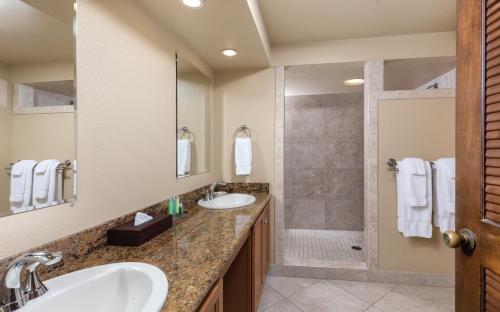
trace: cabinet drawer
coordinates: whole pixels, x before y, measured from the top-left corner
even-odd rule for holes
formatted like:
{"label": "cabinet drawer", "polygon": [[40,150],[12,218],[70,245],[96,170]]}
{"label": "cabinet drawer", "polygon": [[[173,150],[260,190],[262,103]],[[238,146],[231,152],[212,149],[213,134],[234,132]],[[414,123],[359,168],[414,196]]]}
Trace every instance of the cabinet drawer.
{"label": "cabinet drawer", "polygon": [[203,303],[199,306],[198,312],[223,312],[223,281],[221,278],[212,288],[208,295],[206,297]]}

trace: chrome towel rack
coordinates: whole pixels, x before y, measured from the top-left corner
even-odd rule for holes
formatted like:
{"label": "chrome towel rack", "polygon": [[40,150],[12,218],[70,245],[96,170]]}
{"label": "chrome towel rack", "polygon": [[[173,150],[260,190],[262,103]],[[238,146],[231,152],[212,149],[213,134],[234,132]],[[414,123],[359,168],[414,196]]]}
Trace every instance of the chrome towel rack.
{"label": "chrome towel rack", "polygon": [[245,125],[241,125],[241,126],[237,128],[234,134],[235,139],[237,136],[238,138],[238,134],[242,133],[243,134],[247,136],[245,137],[251,138],[252,134],[251,129],[247,126]]}
{"label": "chrome towel rack", "polygon": [[[58,171],[63,171],[68,169],[72,169],[72,161],[70,160],[65,160],[65,161],[59,164],[56,169]],[[21,160],[17,160],[17,161],[8,164],[4,169],[6,172],[9,176],[15,163],[19,162]]]}
{"label": "chrome towel rack", "polygon": [[398,167],[397,162],[395,159],[391,158],[389,159],[388,159],[386,163],[388,166],[388,170],[391,171],[397,172],[399,171]]}
{"label": "chrome towel rack", "polygon": [[[397,172],[399,171],[397,161],[393,158],[389,158],[386,163],[388,166],[388,170],[393,172]],[[435,163],[434,161],[430,161],[430,163],[432,170],[435,170]]]}
{"label": "chrome towel rack", "polygon": [[186,138],[186,135],[188,140],[191,140],[192,137],[194,140],[194,135],[189,129],[187,126],[183,126],[185,127],[179,128],[177,130],[178,138],[181,139]]}

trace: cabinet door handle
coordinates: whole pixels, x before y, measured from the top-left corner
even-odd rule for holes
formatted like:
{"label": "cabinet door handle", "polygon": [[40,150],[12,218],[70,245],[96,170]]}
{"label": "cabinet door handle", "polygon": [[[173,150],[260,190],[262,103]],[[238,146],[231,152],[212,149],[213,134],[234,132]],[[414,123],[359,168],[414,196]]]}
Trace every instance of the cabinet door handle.
{"label": "cabinet door handle", "polygon": [[268,219],[266,218],[264,218],[262,222],[263,224],[267,224],[268,223]]}

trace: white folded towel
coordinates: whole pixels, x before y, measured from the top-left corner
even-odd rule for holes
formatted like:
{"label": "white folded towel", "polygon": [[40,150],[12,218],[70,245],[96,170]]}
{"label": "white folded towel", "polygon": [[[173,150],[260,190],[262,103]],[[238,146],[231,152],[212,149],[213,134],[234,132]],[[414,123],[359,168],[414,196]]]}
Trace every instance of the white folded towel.
{"label": "white folded towel", "polygon": [[55,160],[56,159],[49,159],[47,160],[43,160],[38,163],[35,168],[35,173],[38,174],[42,174],[47,172],[47,171]]}
{"label": "white folded towel", "polygon": [[10,196],[9,195],[10,208],[13,214],[27,211],[32,210],[31,201],[33,169],[37,163],[36,161],[32,160],[22,160],[15,163],[11,171]]}
{"label": "white folded towel", "polygon": [[434,187],[435,195],[435,207],[433,220],[435,226],[439,227],[442,233],[443,232],[451,230],[455,230],[455,158],[444,158],[436,160],[435,164],[436,170]]}
{"label": "white folded towel", "polygon": [[23,161],[17,161],[13,166],[11,172],[10,190],[10,194],[9,201],[12,203],[22,203],[24,199],[25,187],[26,179],[26,175],[23,175],[25,170],[24,166]]}
{"label": "white folded towel", "polygon": [[416,158],[406,158],[399,162],[398,161],[398,166],[399,170],[403,173],[403,179],[405,179],[405,183],[404,186],[408,189],[405,191],[406,195],[406,200],[408,204],[413,207],[424,207],[428,205],[427,198],[427,184],[426,167],[425,163],[422,159]]}
{"label": "white folded towel", "polygon": [[47,207],[54,204],[56,194],[58,187],[56,186],[57,182],[57,176],[56,171],[57,165],[61,163],[54,159],[50,159],[41,161],[35,168],[35,174],[33,178],[33,204],[35,209]]}
{"label": "white folded towel", "polygon": [[[428,238],[432,237],[432,170],[429,162],[424,162],[424,175],[420,174],[418,167],[413,160],[408,161],[404,159],[398,162],[397,186],[398,204],[397,210],[398,216],[398,231],[402,233],[405,237],[421,237]],[[415,198],[418,198],[418,205],[415,205],[416,201]],[[419,171],[419,175],[414,173]],[[425,202],[425,206],[421,204]]]}
{"label": "white folded towel", "polygon": [[190,172],[191,162],[191,152],[190,143],[189,139],[178,139],[177,142],[177,174],[180,176],[185,175]]}
{"label": "white folded towel", "polygon": [[235,138],[235,155],[236,175],[250,175],[252,168],[252,146],[250,138]]}

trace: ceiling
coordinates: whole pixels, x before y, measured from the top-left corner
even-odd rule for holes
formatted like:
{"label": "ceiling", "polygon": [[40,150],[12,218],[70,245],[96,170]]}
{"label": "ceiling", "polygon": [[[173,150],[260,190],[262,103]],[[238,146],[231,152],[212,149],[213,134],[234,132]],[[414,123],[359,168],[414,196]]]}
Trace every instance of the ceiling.
{"label": "ceiling", "polygon": [[[149,13],[163,24],[174,31],[177,36],[196,52],[196,54],[207,62],[215,69],[220,69],[254,67],[269,67],[269,61],[266,55],[265,48],[246,0],[208,0],[205,6],[201,9],[191,9],[185,6],[178,0],[138,0]],[[236,48],[240,54],[236,57],[230,58],[223,56],[220,51],[226,48]]]}
{"label": "ceiling", "polygon": [[[73,34],[71,23],[68,25],[60,20],[50,16],[20,0],[0,0],[0,62],[10,64],[14,64],[69,60],[74,59],[74,53]],[[66,15],[60,11],[73,10],[72,2],[66,1],[66,7],[59,7],[59,18]],[[43,6],[42,1],[34,1]],[[54,4],[54,0],[44,2]]]}
{"label": "ceiling", "polygon": [[259,4],[271,45],[298,43],[313,41],[319,41],[380,36],[387,36],[408,34],[451,31],[455,30],[456,8],[456,0],[338,0],[259,0]]}
{"label": "ceiling", "polygon": [[285,96],[300,95],[323,94],[352,93],[359,92],[363,92],[363,85],[355,86],[346,86],[343,84],[345,80],[356,78],[363,78],[364,72],[364,63],[360,62],[353,63],[320,64],[314,65],[287,66],[285,69]]}
{"label": "ceiling", "polygon": [[[223,70],[235,68],[253,68],[270,66],[273,46],[291,45],[316,41],[426,33],[455,31],[456,0],[206,0],[203,9],[191,9],[183,5],[180,0],[137,0],[151,16],[170,29],[198,55],[208,63],[214,70]],[[222,56],[220,51],[225,48],[236,48],[240,53],[237,57],[229,58]]]}
{"label": "ceiling", "polygon": [[[207,0],[203,9],[195,10],[186,7],[178,0],[137,0],[151,16],[170,29],[212,68],[216,70],[223,70],[235,68],[254,68],[270,66],[270,45],[305,43],[312,41],[431,32],[451,31],[455,29],[455,0],[306,0]],[[0,0],[0,62],[15,64],[74,59],[74,49],[72,29],[73,0]],[[232,58],[225,57],[219,52],[225,48],[236,48],[240,54]]]}

